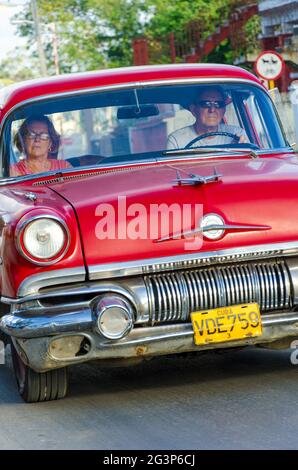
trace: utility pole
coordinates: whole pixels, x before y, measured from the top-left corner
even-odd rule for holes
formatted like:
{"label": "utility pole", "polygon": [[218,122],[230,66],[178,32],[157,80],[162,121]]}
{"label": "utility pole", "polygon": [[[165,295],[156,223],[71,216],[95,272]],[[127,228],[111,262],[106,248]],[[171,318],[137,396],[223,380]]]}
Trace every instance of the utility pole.
{"label": "utility pole", "polygon": [[40,27],[40,22],[38,14],[37,1],[38,0],[31,0],[31,7],[34,25],[36,39],[40,64],[40,68],[42,76],[47,76],[47,69],[45,55],[43,47],[41,34]]}
{"label": "utility pole", "polygon": [[48,26],[50,28],[52,35],[52,40],[53,54],[55,67],[55,71],[56,75],[59,75],[60,73],[59,61],[58,48],[57,31],[56,27],[56,23],[49,23]]}

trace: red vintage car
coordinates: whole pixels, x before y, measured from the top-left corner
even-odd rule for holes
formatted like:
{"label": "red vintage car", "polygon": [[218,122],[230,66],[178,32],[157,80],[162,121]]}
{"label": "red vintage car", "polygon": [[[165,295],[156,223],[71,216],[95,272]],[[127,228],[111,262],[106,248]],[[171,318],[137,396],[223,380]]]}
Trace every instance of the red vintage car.
{"label": "red vintage car", "polygon": [[1,335],[11,346],[14,368],[20,394],[28,403],[63,398],[67,391],[67,366],[92,361],[121,365],[162,355],[258,345],[273,348],[287,348],[298,334],[298,220],[296,214],[298,191],[298,159],[286,139],[270,96],[256,77],[243,69],[231,66],[203,64],[127,68],[68,75],[22,83],[0,90],[1,151],[0,212],[1,240]]}

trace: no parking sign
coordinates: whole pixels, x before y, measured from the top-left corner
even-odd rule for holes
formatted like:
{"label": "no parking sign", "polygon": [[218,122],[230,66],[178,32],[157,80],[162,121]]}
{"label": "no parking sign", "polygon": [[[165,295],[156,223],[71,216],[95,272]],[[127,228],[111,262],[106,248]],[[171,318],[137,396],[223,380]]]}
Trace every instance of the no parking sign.
{"label": "no parking sign", "polygon": [[257,74],[262,78],[269,81],[273,80],[277,80],[282,74],[284,70],[285,64],[283,59],[280,54],[274,51],[263,51],[256,60],[254,68]]}

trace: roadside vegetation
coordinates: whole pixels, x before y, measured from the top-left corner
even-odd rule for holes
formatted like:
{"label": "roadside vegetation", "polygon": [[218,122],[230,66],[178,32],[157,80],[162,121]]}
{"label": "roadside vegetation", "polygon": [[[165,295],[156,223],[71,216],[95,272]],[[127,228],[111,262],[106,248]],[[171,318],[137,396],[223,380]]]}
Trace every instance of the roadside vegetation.
{"label": "roadside vegetation", "polygon": [[[158,44],[167,43],[169,33],[174,32],[176,38],[182,37],[190,22],[194,22],[199,39],[203,39],[213,32],[228,19],[232,11],[248,2],[236,0],[176,0],[168,3],[163,0],[56,0],[54,8],[52,3],[47,0],[39,0],[38,4],[43,43],[49,76],[55,74],[53,54],[53,37],[47,25],[55,24],[60,73],[93,70],[107,67],[128,66],[133,64],[133,55],[132,40],[139,37],[146,37],[152,45],[158,49]],[[1,77],[16,81],[40,76],[30,3],[15,18],[18,22],[18,34],[27,39],[27,50],[17,49],[0,64]],[[250,50],[258,47],[258,35],[260,31],[260,19],[256,14],[245,26],[241,32],[235,32],[235,37],[225,41],[207,57],[203,61],[233,63],[235,59]],[[169,47],[160,52],[156,50],[156,62],[166,63],[171,61]]]}

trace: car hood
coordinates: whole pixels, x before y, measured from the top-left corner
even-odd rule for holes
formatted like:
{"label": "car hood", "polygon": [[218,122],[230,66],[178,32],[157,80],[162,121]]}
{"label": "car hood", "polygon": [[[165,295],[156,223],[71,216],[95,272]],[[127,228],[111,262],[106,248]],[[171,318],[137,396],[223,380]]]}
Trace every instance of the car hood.
{"label": "car hood", "polygon": [[[125,168],[105,169],[92,176],[88,174],[70,178],[62,183],[49,185],[70,203],[76,211],[79,224],[87,267],[110,263],[114,263],[187,254],[196,252],[207,252],[252,245],[298,241],[298,222],[297,211],[298,189],[298,160],[290,155],[288,159],[269,157],[256,159],[246,158],[220,158],[207,161],[198,160],[189,162],[161,163]],[[156,242],[165,233],[161,231],[156,232],[156,218],[151,221],[151,227],[149,221],[152,205],[162,205],[164,210],[171,205],[174,214],[186,205],[192,205],[190,223],[181,226],[181,230],[198,228],[200,221],[200,207],[204,214],[219,214],[227,225],[254,226],[235,229],[227,229],[219,240],[209,240],[204,236],[195,244],[188,238],[170,239],[166,241]],[[186,177],[191,174],[210,177],[215,171],[221,175],[219,181],[206,184],[181,186],[177,185],[173,182],[177,177]],[[170,225],[169,235],[182,231]],[[164,211],[159,222],[159,229],[165,219]],[[151,229],[153,237],[148,236]],[[193,210],[197,203],[197,211]]]}

